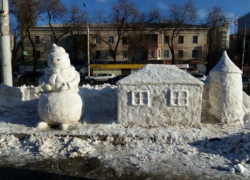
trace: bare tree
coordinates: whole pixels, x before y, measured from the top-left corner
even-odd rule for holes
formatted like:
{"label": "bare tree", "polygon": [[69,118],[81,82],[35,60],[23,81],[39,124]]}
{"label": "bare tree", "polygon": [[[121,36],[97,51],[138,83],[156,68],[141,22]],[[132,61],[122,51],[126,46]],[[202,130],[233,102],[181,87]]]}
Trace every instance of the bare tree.
{"label": "bare tree", "polygon": [[[129,30],[131,22],[133,22],[133,20],[138,12],[136,5],[128,0],[118,0],[118,2],[114,4],[111,10],[111,14],[109,16],[111,20],[111,22],[104,24],[102,23],[104,22],[99,21],[97,36],[99,37],[101,41],[107,44],[113,57],[114,62],[116,61],[116,57],[118,52],[119,43],[125,35],[126,37]],[[105,36],[104,36],[99,32],[101,32],[101,28],[107,28],[109,27],[113,28],[116,33],[116,38],[114,41],[109,39],[109,37]],[[99,19],[102,19],[100,12],[99,15]]]}
{"label": "bare tree", "polygon": [[162,23],[160,27],[162,29],[164,36],[165,36],[169,37],[165,39],[168,45],[172,55],[172,64],[175,64],[175,42],[176,36],[177,38],[181,31],[185,30],[188,26],[189,22],[195,20],[196,18],[196,12],[197,10],[193,2],[194,1],[188,0],[184,5],[180,5],[174,4],[169,6],[169,10],[167,15],[166,13],[165,16],[167,16],[167,25],[166,23]]}
{"label": "bare tree", "polygon": [[40,17],[44,22],[48,24],[50,28],[54,38],[54,43],[56,43],[57,44],[60,39],[71,30],[71,26],[74,24],[71,22],[67,22],[61,27],[61,31],[60,32],[56,31],[55,25],[55,22],[62,22],[60,21],[64,18],[63,17],[67,12],[67,8],[62,4],[61,0],[39,0],[39,6],[41,10],[42,14],[41,13]]}
{"label": "bare tree", "polygon": [[23,40],[26,36],[28,38],[32,46],[33,52],[33,61],[34,59],[33,67],[33,71],[36,71],[37,65],[37,59],[36,48],[35,44],[34,39],[31,34],[31,28],[36,25],[38,17],[40,13],[39,11],[38,4],[36,1],[37,0],[28,0],[24,1],[14,0],[10,0],[10,10],[11,14],[15,17],[18,24],[19,24],[20,31],[22,34],[22,36]]}
{"label": "bare tree", "polygon": [[131,32],[129,33],[128,40],[129,51],[128,51],[130,59],[134,62],[138,57],[138,55],[142,55],[143,59],[147,59],[148,49],[152,42],[152,38],[147,38],[154,33],[154,30],[149,30],[150,26],[154,26],[154,24],[159,22],[160,16],[158,9],[150,9],[150,11],[149,12],[145,12],[137,13],[137,14],[131,23]]}
{"label": "bare tree", "polygon": [[[76,23],[79,23],[80,19],[82,19],[85,14],[85,11],[81,10],[77,5],[73,4],[69,8],[64,5],[61,1],[62,0],[39,0],[39,6],[41,10],[42,14],[41,13],[40,17],[44,22],[48,24],[50,28],[54,38],[54,43],[58,44],[58,42],[63,36],[72,31]],[[56,23],[62,23],[62,28],[61,26],[59,31],[57,26],[56,28]]]}
{"label": "bare tree", "polygon": [[79,69],[81,69],[85,64],[87,60],[87,56],[86,56],[82,58],[81,55],[82,52],[86,52],[84,53],[87,54],[87,37],[86,33],[87,27],[86,28],[87,22],[87,14],[86,10],[83,10],[76,5],[72,5],[70,11],[70,20],[73,24],[72,30],[74,31],[73,35],[74,47],[74,54],[78,54],[78,58],[80,56],[83,60],[81,65]]}
{"label": "bare tree", "polygon": [[[216,50],[217,51],[219,49],[217,45],[216,47],[216,39],[218,39],[216,31],[219,27],[228,23],[227,17],[221,8],[217,6],[214,6],[213,8],[208,11],[206,21],[207,21],[207,25],[211,28],[209,28],[208,37],[208,44],[209,42],[207,57],[206,56],[207,63],[206,74],[207,76],[209,72],[215,64],[216,58],[216,52],[212,50]],[[214,54],[214,56],[211,55]]]}
{"label": "bare tree", "polygon": [[20,52],[20,48],[23,44],[23,39],[26,37],[22,37],[22,32],[20,28],[18,20],[17,22],[14,16],[10,13],[11,18],[10,23],[10,30],[13,37],[13,41],[12,54],[12,61],[13,65],[12,67],[14,67],[18,58],[18,52]]}

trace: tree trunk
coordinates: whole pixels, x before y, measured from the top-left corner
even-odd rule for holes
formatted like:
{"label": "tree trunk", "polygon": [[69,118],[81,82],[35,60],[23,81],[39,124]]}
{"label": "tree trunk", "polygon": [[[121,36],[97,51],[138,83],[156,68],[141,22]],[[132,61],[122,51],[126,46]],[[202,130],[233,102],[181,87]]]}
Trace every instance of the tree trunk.
{"label": "tree trunk", "polygon": [[175,64],[175,54],[173,46],[169,46],[171,52],[172,58],[172,64]]}
{"label": "tree trunk", "polygon": [[28,36],[28,37],[32,45],[33,49],[33,61],[34,59],[33,66],[33,71],[34,73],[37,69],[37,62],[36,49],[34,41],[33,41],[29,31],[27,32]]}

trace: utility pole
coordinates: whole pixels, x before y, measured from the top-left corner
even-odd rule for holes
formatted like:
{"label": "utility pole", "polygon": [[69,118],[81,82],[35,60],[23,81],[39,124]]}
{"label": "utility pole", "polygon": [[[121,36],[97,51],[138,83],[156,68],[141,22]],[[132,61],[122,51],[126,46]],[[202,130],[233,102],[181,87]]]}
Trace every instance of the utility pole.
{"label": "utility pole", "polygon": [[0,0],[0,8],[1,26],[1,36],[0,41],[1,65],[1,79],[2,83],[9,86],[13,86],[12,74],[11,55],[10,35],[9,16],[8,0]]}
{"label": "utility pole", "polygon": [[241,65],[241,69],[243,73],[244,60],[245,48],[246,34],[246,21],[245,23],[243,37],[243,45],[242,54]]}
{"label": "utility pole", "polygon": [[[90,76],[90,52],[89,37],[89,29],[88,16],[88,12],[87,15],[87,23],[86,21],[87,29],[87,64],[88,68],[87,66],[88,70],[88,76]],[[85,9],[85,10],[87,13],[86,9],[86,5],[84,2],[83,5]]]}
{"label": "utility pole", "polygon": [[87,21],[87,53],[88,67],[88,76],[90,76],[90,52],[89,37],[89,29],[88,18]]}

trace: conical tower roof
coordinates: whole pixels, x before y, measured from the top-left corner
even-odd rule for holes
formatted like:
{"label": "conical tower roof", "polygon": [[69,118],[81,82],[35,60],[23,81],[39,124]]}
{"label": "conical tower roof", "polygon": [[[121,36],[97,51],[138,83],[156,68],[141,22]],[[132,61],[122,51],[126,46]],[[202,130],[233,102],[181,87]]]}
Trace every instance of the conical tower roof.
{"label": "conical tower roof", "polygon": [[224,51],[222,56],[220,60],[217,64],[210,72],[210,73],[212,72],[216,72],[231,73],[242,73],[242,72],[231,60],[228,56],[226,51]]}

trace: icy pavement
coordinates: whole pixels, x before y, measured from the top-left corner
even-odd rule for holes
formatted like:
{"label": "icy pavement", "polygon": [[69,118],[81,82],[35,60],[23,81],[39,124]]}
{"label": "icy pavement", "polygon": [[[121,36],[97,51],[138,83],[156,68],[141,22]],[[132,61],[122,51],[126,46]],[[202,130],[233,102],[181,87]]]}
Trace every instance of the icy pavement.
{"label": "icy pavement", "polygon": [[[2,167],[7,164],[18,167],[46,160],[55,160],[84,157],[97,158],[100,160],[104,168],[112,168],[114,171],[112,178],[128,177],[132,171],[136,177],[143,177],[163,179],[250,179],[250,121],[246,122],[244,126],[227,126],[207,124],[202,124],[201,129],[193,128],[187,128],[179,126],[164,128],[153,128],[149,129],[141,128],[125,128],[116,123],[116,116],[112,114],[93,114],[96,124],[89,124],[87,119],[83,119],[80,123],[64,132],[56,129],[57,128],[46,131],[39,131],[35,128],[39,118],[36,110],[32,108],[27,109],[14,109],[10,111],[1,112],[0,117],[0,163]],[[96,179],[108,179],[109,175],[104,176],[92,176]],[[104,119],[110,119],[110,124],[101,123]],[[87,174],[86,177],[93,178]]]}

